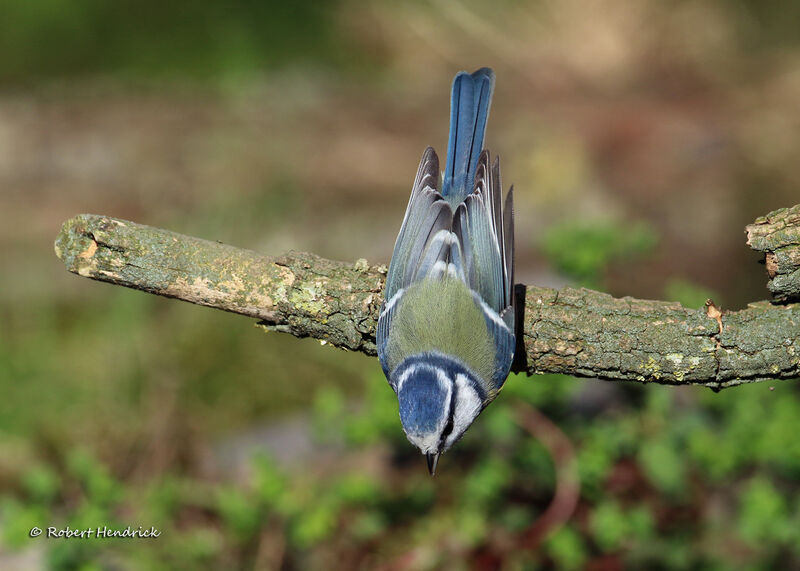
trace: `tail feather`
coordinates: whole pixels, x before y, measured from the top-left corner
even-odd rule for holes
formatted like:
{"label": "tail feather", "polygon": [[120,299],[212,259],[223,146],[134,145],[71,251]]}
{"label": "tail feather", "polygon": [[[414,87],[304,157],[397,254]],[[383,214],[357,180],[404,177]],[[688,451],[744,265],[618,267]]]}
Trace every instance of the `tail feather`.
{"label": "tail feather", "polygon": [[442,195],[447,198],[451,205],[455,205],[473,190],[473,183],[478,162],[483,145],[485,132],[494,85],[494,72],[488,68],[482,68],[471,74],[461,72],[454,79],[451,98],[451,117],[447,159],[442,188]]}

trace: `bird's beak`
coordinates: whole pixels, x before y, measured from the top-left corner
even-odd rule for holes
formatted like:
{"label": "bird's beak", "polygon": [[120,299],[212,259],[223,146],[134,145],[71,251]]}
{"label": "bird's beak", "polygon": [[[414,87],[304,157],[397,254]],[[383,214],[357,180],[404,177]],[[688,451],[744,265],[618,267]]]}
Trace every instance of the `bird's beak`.
{"label": "bird's beak", "polygon": [[427,463],[430,475],[434,477],[440,454],[438,453],[427,453],[426,455]]}

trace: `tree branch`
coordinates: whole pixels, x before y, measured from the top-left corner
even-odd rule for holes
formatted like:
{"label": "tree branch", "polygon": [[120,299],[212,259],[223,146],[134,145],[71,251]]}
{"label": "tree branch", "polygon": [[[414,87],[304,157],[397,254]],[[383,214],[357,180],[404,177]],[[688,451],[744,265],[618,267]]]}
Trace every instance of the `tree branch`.
{"label": "tree branch", "polygon": [[[613,380],[631,380],[669,384],[698,384],[717,389],[748,382],[800,376],[800,305],[776,305],[765,302],[754,303],[744,310],[720,314],[712,303],[705,309],[690,309],[671,302],[618,298],[591,290],[570,288],[556,289],[517,285],[519,345],[513,370],[531,373],[556,373]],[[326,260],[310,253],[292,252],[280,257],[266,257],[255,252],[113,218],[83,214],[65,222],[55,244],[56,253],[71,273],[256,318],[265,329],[290,333],[299,337],[312,337],[345,349],[375,355],[374,333],[387,266],[371,266],[363,259],[351,264]],[[783,217],[783,235],[789,235],[788,227],[800,225],[800,216]],[[753,225],[774,224],[776,212]],[[796,270],[786,279],[796,287],[800,279]]]}
{"label": "tree branch", "polygon": [[777,302],[800,301],[800,204],[792,207],[780,209],[758,219],[752,224],[746,227],[748,245],[755,250],[765,252],[765,262],[769,279],[768,287]]}

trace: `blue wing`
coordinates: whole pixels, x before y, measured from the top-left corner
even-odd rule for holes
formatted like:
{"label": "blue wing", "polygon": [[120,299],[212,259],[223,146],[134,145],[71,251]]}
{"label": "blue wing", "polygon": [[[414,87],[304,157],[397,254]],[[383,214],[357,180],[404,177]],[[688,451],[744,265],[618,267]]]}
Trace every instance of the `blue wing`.
{"label": "blue wing", "polygon": [[439,177],[439,160],[434,150],[429,146],[423,154],[414,183],[404,219],[394,248],[387,276],[383,303],[378,323],[376,338],[377,351],[385,368],[384,349],[394,310],[407,287],[413,283],[427,277],[438,277],[446,273],[464,280],[460,272],[462,258],[458,241],[452,230],[453,214],[450,206],[436,189]]}
{"label": "blue wing", "polygon": [[474,190],[456,209],[453,222],[453,232],[458,239],[463,254],[463,272],[470,288],[480,295],[481,299],[500,316],[509,320],[509,327],[513,330],[513,312],[509,309],[513,304],[513,188],[507,195],[504,208],[502,204],[499,159],[489,169],[489,151],[483,151],[478,162]]}
{"label": "blue wing", "polygon": [[452,209],[437,190],[439,161],[434,150],[430,146],[424,151],[417,173],[403,222],[395,244],[386,282],[385,299],[388,303],[400,290],[442,268],[437,262],[446,262],[451,258],[460,259],[460,254],[450,255],[456,240],[451,231],[453,215]]}
{"label": "blue wing", "polygon": [[512,362],[516,343],[513,280],[514,237],[513,220],[513,187],[502,205],[499,159],[495,160],[489,169],[489,151],[483,151],[480,156],[476,172],[474,190],[456,210],[453,223],[453,231],[461,246],[463,261],[463,272],[477,302],[482,308],[487,326],[494,339],[496,352],[495,374],[492,380],[498,390],[504,382]]}

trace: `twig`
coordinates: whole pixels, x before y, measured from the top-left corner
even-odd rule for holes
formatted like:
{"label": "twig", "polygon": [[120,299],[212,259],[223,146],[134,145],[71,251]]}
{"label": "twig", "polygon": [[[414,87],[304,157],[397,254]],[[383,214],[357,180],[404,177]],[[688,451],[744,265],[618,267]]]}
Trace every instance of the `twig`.
{"label": "twig", "polygon": [[553,498],[544,513],[526,531],[520,539],[524,548],[533,551],[545,540],[569,520],[577,506],[580,495],[580,482],[578,473],[576,456],[571,442],[561,429],[535,408],[519,403],[517,407],[517,421],[537,440],[541,443],[551,456],[554,465],[556,486]]}

